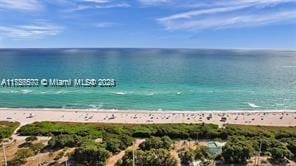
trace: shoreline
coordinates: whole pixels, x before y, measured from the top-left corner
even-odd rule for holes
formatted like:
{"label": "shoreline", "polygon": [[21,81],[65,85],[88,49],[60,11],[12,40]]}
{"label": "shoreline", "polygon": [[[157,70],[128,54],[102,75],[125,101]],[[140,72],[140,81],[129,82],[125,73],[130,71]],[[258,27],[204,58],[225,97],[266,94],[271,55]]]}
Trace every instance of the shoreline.
{"label": "shoreline", "polygon": [[86,112],[84,111],[91,112],[113,112],[132,113],[138,112],[145,113],[260,113],[264,112],[268,113],[277,112],[295,112],[296,114],[296,109],[263,109],[235,110],[161,110],[163,109],[158,110],[154,110],[136,109],[115,109],[87,108],[26,108],[22,108],[20,107],[16,108],[4,107],[0,107],[0,111],[5,110],[13,110],[32,111],[43,111],[41,110],[48,111],[55,111],[66,112],[71,111]]}
{"label": "shoreline", "polygon": [[250,110],[208,111],[159,111],[137,110],[93,109],[66,109],[44,108],[41,109],[37,108],[0,108],[0,121],[18,121],[23,125],[35,122],[48,121],[88,123],[116,123],[143,124],[172,123],[212,123],[221,126],[225,124],[257,125],[268,126],[296,126],[296,110]]}

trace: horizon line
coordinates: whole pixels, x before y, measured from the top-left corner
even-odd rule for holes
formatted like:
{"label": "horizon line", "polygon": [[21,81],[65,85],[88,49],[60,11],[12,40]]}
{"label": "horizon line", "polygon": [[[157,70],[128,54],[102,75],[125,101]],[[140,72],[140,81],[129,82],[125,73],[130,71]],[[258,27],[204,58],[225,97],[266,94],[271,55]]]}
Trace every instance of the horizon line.
{"label": "horizon line", "polygon": [[197,48],[191,47],[10,47],[4,48],[6,47],[0,47],[0,50],[9,49],[179,49],[198,50],[262,50],[281,51],[296,51],[296,48],[210,48],[212,47],[208,48],[196,47]]}

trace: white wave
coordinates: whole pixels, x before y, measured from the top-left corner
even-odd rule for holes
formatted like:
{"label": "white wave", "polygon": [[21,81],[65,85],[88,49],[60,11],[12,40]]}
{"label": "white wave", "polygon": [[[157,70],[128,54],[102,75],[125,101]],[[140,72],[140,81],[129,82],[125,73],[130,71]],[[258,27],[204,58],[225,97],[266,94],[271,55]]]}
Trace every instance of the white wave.
{"label": "white wave", "polygon": [[97,105],[93,104],[90,104],[87,106],[91,108],[89,109],[99,109],[103,107],[103,104],[101,103]]}
{"label": "white wave", "polygon": [[250,107],[255,108],[261,107],[253,103],[247,103]]}
{"label": "white wave", "polygon": [[67,49],[62,51],[65,53],[92,53],[96,52],[96,50],[90,49]]}
{"label": "white wave", "polygon": [[178,95],[182,94],[182,92],[177,92]]}
{"label": "white wave", "polygon": [[89,107],[93,108],[97,108],[97,106],[93,104],[90,104]]}
{"label": "white wave", "polygon": [[55,94],[61,94],[65,92],[63,91],[59,91],[55,92]]}
{"label": "white wave", "polygon": [[120,91],[121,92],[114,92],[115,94],[122,95],[126,95],[127,93],[128,92],[124,92]]}
{"label": "white wave", "polygon": [[124,95],[133,93],[135,92],[129,91],[116,91],[111,93],[119,95]]}
{"label": "white wave", "polygon": [[32,92],[32,90],[25,89],[20,91],[22,94],[27,94]]}
{"label": "white wave", "polygon": [[15,90],[8,90],[10,91],[5,90],[4,91],[0,91],[0,93],[8,94],[13,93],[23,93],[23,92]]}
{"label": "white wave", "polygon": [[146,95],[151,96],[152,96],[156,93],[153,92],[151,92]]}
{"label": "white wave", "polygon": [[34,94],[43,94],[41,95],[46,94],[61,94],[66,92],[61,90],[59,91],[38,91],[40,92],[36,91],[35,90]]}

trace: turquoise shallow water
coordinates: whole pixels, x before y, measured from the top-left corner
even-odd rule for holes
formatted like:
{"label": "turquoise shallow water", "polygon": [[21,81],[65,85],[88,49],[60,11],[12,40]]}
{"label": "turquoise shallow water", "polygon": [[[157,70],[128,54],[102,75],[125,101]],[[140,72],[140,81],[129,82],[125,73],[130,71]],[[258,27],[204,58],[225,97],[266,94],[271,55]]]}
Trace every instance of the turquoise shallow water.
{"label": "turquoise shallow water", "polygon": [[55,88],[51,87],[17,88],[0,87],[0,107],[59,108],[94,108],[117,109],[164,110],[243,110],[278,109],[296,109],[296,52],[291,51],[251,50],[219,50],[169,49],[1,49],[0,54],[0,79],[17,78],[56,78],[60,79],[91,78],[114,78],[118,83],[117,87],[109,88]]}

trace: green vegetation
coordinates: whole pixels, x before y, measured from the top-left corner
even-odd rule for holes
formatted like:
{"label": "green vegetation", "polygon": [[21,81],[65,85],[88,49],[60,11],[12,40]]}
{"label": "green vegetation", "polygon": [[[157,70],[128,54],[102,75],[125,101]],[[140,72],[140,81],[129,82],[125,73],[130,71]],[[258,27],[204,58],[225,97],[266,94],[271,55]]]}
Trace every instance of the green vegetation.
{"label": "green vegetation", "polygon": [[22,165],[26,163],[25,159],[34,155],[34,153],[31,149],[27,148],[26,149],[22,149],[18,150],[13,159],[9,161],[8,160],[8,164],[9,166],[13,166]]}
{"label": "green vegetation", "polygon": [[[91,124],[91,123],[80,125],[76,123],[48,122],[38,122],[24,126],[18,131],[20,135],[38,136],[40,135],[52,137],[49,143],[49,147],[53,148],[76,147],[71,159],[83,165],[104,165],[106,159],[112,153],[117,153],[132,145],[134,138],[146,138],[146,141],[139,145],[140,149],[135,151],[137,162],[141,165],[175,165],[176,159],[172,157],[169,151],[175,139],[214,139],[226,141],[226,145],[222,148],[222,154],[218,157],[223,159],[225,163],[246,163],[248,159],[258,153],[261,146],[261,155],[268,155],[275,161],[295,158],[296,144],[296,127],[268,127],[256,126],[228,125],[224,128],[220,128],[216,125],[210,124],[153,124],[149,125],[139,124]],[[199,147],[195,150],[179,151],[179,156],[183,164],[187,165],[192,161],[199,160],[205,163],[214,159],[207,151],[207,147]],[[121,165],[131,165],[132,161],[131,152],[129,152],[116,164]],[[94,141],[99,139],[101,141]]]}
{"label": "green vegetation", "polygon": [[281,147],[274,147],[269,149],[269,151],[271,154],[273,160],[277,161],[281,161],[285,159],[286,158],[292,158],[293,154],[284,146],[279,146]]}
{"label": "green vegetation", "polygon": [[207,162],[208,164],[210,159],[211,161],[212,157],[209,153],[208,154],[207,147],[203,146],[198,146],[195,150],[191,149],[187,150],[183,150],[178,153],[179,158],[180,158],[182,165],[187,166],[188,166],[194,161],[199,160],[203,163],[201,164],[207,165]]}
{"label": "green vegetation", "polygon": [[217,125],[209,124],[154,124],[148,125],[140,124],[142,125],[130,124],[95,124],[87,123],[82,125],[78,125],[75,123],[66,123],[58,122],[60,123],[46,122],[37,122],[22,127],[18,132],[21,135],[33,135],[37,136],[40,135],[44,136],[63,135],[75,135],[83,137],[95,138],[104,138],[104,136],[115,135],[128,135],[134,137],[145,138],[153,136],[158,137],[168,136],[172,139],[186,139],[190,138],[194,139],[199,138],[220,138],[220,130]]}
{"label": "green vegetation", "polygon": [[296,138],[291,138],[289,139],[285,139],[281,140],[284,141],[287,143],[287,147],[289,151],[290,149],[290,152],[294,155],[292,156],[296,158]]}
{"label": "green vegetation", "polygon": [[67,147],[72,147],[79,146],[82,140],[82,137],[75,135],[57,135],[59,136],[54,136],[49,140],[48,145],[53,148],[58,148],[56,149]]}
{"label": "green vegetation", "polygon": [[95,138],[101,137],[102,135],[102,130],[98,130],[98,128],[93,124],[89,124],[77,125],[77,123],[64,123],[44,122],[37,122],[35,123],[26,125],[26,126],[21,127],[19,131],[17,132],[21,135],[40,136],[51,136],[56,135],[54,136],[61,135],[75,135],[85,137],[89,136]]}
{"label": "green vegetation", "polygon": [[128,146],[132,145],[133,141],[133,138],[129,135],[124,135],[107,134],[103,137],[103,141],[106,143],[106,149],[114,153],[120,152],[121,150],[125,150]]}
{"label": "green vegetation", "polygon": [[195,148],[194,154],[195,152],[195,159],[198,160],[196,159],[203,161],[205,161],[212,158],[212,156],[208,153],[207,148],[208,147],[203,146],[199,146],[196,150]]}
{"label": "green vegetation", "polygon": [[273,138],[277,139],[290,138],[296,138],[296,127],[278,127],[268,126],[264,126],[236,125],[227,125],[225,129],[221,131],[221,137],[222,139],[226,139],[231,136],[237,136],[254,137],[258,137]]}
{"label": "green vegetation", "polygon": [[37,144],[32,144],[30,148],[34,153],[35,154],[39,153],[44,147],[45,146],[41,143],[35,143]]}
{"label": "green vegetation", "polygon": [[22,165],[26,163],[26,158],[33,156],[39,153],[42,148],[43,150],[44,146],[42,143],[37,143],[35,144],[31,144],[30,147],[26,148],[22,148],[17,151],[13,159],[9,160],[8,163],[9,166],[15,166]]}
{"label": "green vegetation", "polygon": [[20,124],[19,122],[14,122],[0,121],[0,142],[5,138],[9,138]]}
{"label": "green vegetation", "polygon": [[291,159],[295,155],[295,151],[296,133],[296,127],[282,127],[260,126],[254,126],[232,125],[228,125],[221,133],[222,138],[227,140],[226,144],[223,148],[222,156],[223,156],[225,162],[230,163],[245,163],[247,159],[256,154],[260,149],[261,144],[261,155],[270,155],[274,161],[284,160],[288,158]]}
{"label": "green vegetation", "polygon": [[[177,160],[172,156],[168,150],[164,149],[153,149],[145,151],[139,150],[135,151],[135,165],[150,166],[176,166],[177,164]],[[119,166],[132,166],[133,160],[133,155],[131,151],[130,151],[125,154],[125,156],[116,164]]]}
{"label": "green vegetation", "polygon": [[[169,150],[174,142],[169,137],[165,136],[163,137],[156,137],[146,138],[145,142],[141,143],[139,146],[140,150],[136,150],[135,153],[135,164],[138,165],[148,166],[152,165],[159,166],[173,166],[177,165],[177,160],[170,154]],[[132,152],[130,151],[125,154],[125,155],[122,159],[118,161],[117,165],[120,166],[132,166],[133,160]]]}
{"label": "green vegetation", "polygon": [[148,138],[141,144],[139,145],[140,149],[145,150],[155,149],[159,149],[161,148],[169,150],[173,143],[173,141],[168,137],[166,136],[161,138],[159,137],[154,137]]}
{"label": "green vegetation", "polygon": [[184,166],[189,166],[195,159],[195,154],[194,150],[190,149],[191,150],[186,150],[180,151],[178,155],[181,161],[181,164]]}
{"label": "green vegetation", "polygon": [[168,136],[172,139],[205,139],[209,138],[212,139],[217,138],[226,139],[232,136],[242,136],[256,138],[262,137],[269,138],[279,139],[292,138],[296,138],[296,127],[279,127],[257,126],[232,125],[228,125],[223,129],[218,128],[218,126],[213,124],[144,124],[139,125],[135,124],[102,124],[98,123],[94,124],[90,123],[85,123],[77,126],[77,123],[49,122],[37,122],[22,127],[18,132],[21,135],[25,135],[36,136],[40,135],[44,136],[71,135],[77,135],[77,136],[93,138],[93,139],[107,137],[111,134],[116,135],[126,135],[134,137],[145,138],[153,136],[158,137]]}
{"label": "green vegetation", "polygon": [[72,157],[72,160],[76,162],[75,163],[83,165],[96,166],[103,166],[105,162],[105,161],[111,154],[101,145],[103,144],[99,144],[92,141],[85,141],[74,153]]}
{"label": "green vegetation", "polygon": [[138,151],[136,163],[136,165],[145,165],[149,166],[153,165],[164,166],[173,166],[177,165],[177,162],[175,158],[171,156],[171,155],[168,150],[162,149],[152,149],[148,151]]}
{"label": "green vegetation", "polygon": [[252,145],[252,142],[251,142],[243,137],[231,137],[223,148],[222,156],[223,156],[226,163],[246,163],[247,159],[249,159],[255,152],[255,151]]}

